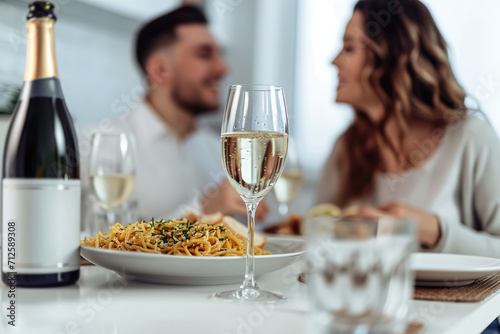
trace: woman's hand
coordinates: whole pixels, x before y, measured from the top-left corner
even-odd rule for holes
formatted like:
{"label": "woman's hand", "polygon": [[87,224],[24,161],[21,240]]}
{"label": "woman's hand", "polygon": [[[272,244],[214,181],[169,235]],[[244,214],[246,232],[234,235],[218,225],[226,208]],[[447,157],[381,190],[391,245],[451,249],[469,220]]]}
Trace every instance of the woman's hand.
{"label": "woman's hand", "polygon": [[390,215],[399,218],[413,218],[417,220],[418,224],[418,235],[419,241],[422,247],[430,249],[436,246],[441,236],[440,226],[438,217],[434,215],[416,208],[395,202],[392,202],[377,208],[362,206],[358,212],[358,216],[366,218],[376,218]]}

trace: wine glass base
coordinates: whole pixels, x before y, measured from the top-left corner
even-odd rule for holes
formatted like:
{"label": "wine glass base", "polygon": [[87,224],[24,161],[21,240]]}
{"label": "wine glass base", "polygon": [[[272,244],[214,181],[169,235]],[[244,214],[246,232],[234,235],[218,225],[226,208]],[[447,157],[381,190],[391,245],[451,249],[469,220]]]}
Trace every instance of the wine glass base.
{"label": "wine glass base", "polygon": [[242,302],[252,301],[270,303],[275,303],[284,302],[287,298],[287,296],[281,294],[263,290],[252,288],[242,288],[230,291],[226,291],[214,294],[214,297],[235,301]]}

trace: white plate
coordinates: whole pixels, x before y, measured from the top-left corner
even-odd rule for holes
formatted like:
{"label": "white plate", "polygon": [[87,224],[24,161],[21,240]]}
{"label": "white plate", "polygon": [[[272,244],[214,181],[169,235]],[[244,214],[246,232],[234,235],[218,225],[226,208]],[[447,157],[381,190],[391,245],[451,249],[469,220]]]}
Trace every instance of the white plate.
{"label": "white plate", "polygon": [[411,255],[411,265],[412,269],[415,273],[416,285],[423,286],[460,286],[469,284],[484,276],[500,272],[500,259],[484,257],[454,254],[438,253],[416,253]]}
{"label": "white plate", "polygon": [[[127,279],[156,283],[186,285],[213,285],[235,283],[241,283],[244,277],[245,269],[245,256],[217,257],[199,257],[181,256],[101,249],[81,245],[81,255],[90,262],[115,272]],[[304,253],[304,240],[280,237],[267,237],[267,241],[264,249],[270,251],[271,255],[255,256],[256,276],[275,271],[284,267],[296,260]]]}

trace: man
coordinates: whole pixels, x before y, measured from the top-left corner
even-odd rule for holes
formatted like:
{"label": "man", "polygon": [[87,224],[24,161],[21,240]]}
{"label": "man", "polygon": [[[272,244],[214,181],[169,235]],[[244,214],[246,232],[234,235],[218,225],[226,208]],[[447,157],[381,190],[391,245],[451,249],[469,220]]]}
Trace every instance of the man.
{"label": "man", "polygon": [[[146,23],[138,32],[136,42],[136,59],[147,81],[148,90],[144,99],[116,125],[126,129],[134,134],[137,147],[137,167],[135,183],[131,198],[137,199],[139,206],[139,218],[148,220],[152,217],[159,219],[179,218],[183,213],[190,210],[208,213],[220,211],[229,215],[246,215],[246,209],[242,200],[227,180],[222,168],[219,137],[216,133],[197,124],[198,117],[219,107],[218,98],[221,79],[228,69],[221,56],[220,49],[207,27],[207,21],[204,15],[197,7],[184,6]],[[257,214],[258,219],[263,219],[268,210],[267,204],[263,201]]]}

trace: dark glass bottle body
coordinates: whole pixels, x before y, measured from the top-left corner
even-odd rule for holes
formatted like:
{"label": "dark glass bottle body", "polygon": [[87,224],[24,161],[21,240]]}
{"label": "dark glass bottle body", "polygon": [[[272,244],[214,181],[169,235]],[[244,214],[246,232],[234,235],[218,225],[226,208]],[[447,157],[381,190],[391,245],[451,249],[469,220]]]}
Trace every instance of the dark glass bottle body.
{"label": "dark glass bottle body", "polygon": [[[79,277],[80,185],[78,146],[74,129],[70,115],[66,107],[56,71],[53,40],[53,25],[55,17],[50,17],[43,12],[37,11],[35,16],[28,21],[28,55],[24,85],[10,124],[6,139],[3,160],[2,193],[2,279],[5,284],[23,287],[42,287],[66,285],[75,283]],[[29,9],[36,10],[36,6]]]}

